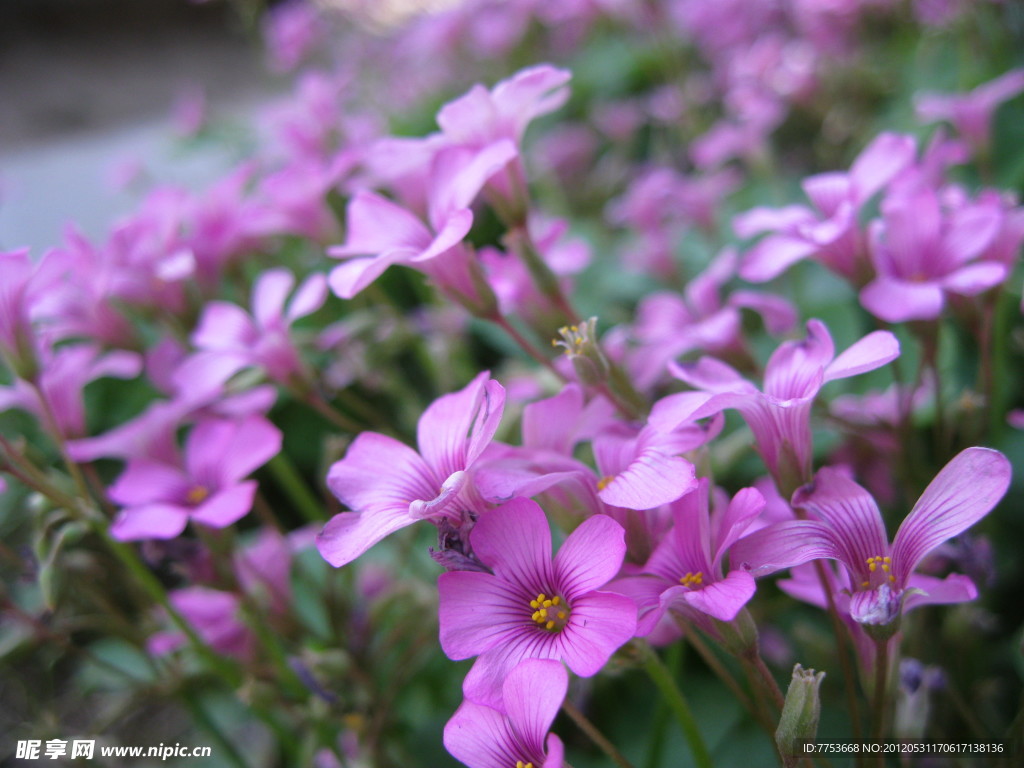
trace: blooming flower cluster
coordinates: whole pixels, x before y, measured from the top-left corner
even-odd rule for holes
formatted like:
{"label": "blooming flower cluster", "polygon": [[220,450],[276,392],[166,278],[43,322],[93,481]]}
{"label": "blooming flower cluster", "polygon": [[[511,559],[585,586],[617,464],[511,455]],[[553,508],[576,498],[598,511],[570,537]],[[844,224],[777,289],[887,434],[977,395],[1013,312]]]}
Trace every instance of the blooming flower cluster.
{"label": "blooming flower cluster", "polygon": [[[1020,108],[1024,69],[1003,69],[965,94],[922,91],[873,136],[853,106],[893,96],[850,89],[871,80],[873,25],[919,36],[957,35],[958,5],[864,0],[782,2],[473,0],[401,20],[388,3],[315,4],[291,0],[267,13],[264,32],[274,70],[295,73],[295,93],[260,114],[259,150],[203,192],[156,185],[106,238],[93,243],[75,230],[37,259],[23,249],[0,252],[0,498],[21,504],[38,584],[37,614],[3,592],[5,614],[69,654],[82,639],[81,618],[109,612],[108,633],[139,650],[235,763],[247,764],[195,692],[212,677],[242,698],[290,765],[410,765],[409,733],[451,716],[432,738],[470,768],[561,768],[580,745],[551,732],[560,709],[621,766],[629,761],[590,719],[611,694],[644,685],[631,670],[647,671],[702,768],[729,745],[708,746],[667,649],[689,645],[729,691],[738,716],[765,730],[766,753],[794,765],[785,745],[816,734],[821,675],[799,669],[785,698],[771,666],[815,655],[845,689],[850,736],[862,736],[859,696],[869,697],[873,734],[895,733],[888,720],[903,648],[943,663],[928,634],[957,628],[921,606],[969,603],[995,578],[1005,542],[969,530],[1014,531],[1012,504],[986,519],[1010,490],[1022,405],[1012,383],[1021,356],[1014,284],[1024,240],[1024,215],[1009,176],[992,172],[1003,152],[999,110]],[[472,660],[457,692],[447,671],[431,680],[426,656],[437,649],[453,662]],[[996,636],[990,602],[949,615]],[[829,614],[818,618],[766,589],[764,577],[783,572],[778,589]],[[627,41],[619,76],[599,67],[612,39]],[[125,574],[123,596],[104,595],[103,573]],[[911,116],[940,126],[926,141],[909,132]],[[202,134],[207,117],[191,102],[188,131]],[[800,174],[803,203],[777,181]],[[650,765],[661,765],[660,737],[648,736]],[[104,654],[86,647],[82,664],[103,664]],[[432,713],[409,716],[405,695]],[[20,563],[21,540],[0,555]]]}

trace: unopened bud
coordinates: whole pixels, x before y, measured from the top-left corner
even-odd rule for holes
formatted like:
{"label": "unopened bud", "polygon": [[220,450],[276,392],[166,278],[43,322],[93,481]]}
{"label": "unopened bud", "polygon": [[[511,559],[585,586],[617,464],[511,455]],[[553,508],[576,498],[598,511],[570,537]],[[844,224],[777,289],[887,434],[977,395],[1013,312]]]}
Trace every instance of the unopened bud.
{"label": "unopened bud", "polygon": [[816,674],[813,669],[804,669],[800,664],[796,664],[775,735],[775,739],[780,753],[788,763],[796,756],[800,755],[798,740],[813,740],[816,736],[820,714],[819,687],[825,675],[824,671]]}

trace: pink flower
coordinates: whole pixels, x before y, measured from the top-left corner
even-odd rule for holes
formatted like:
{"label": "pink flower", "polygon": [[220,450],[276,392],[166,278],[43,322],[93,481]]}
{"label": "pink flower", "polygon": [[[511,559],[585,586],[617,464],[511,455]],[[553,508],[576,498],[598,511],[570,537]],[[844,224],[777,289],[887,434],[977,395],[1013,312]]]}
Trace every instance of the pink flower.
{"label": "pink flower", "polygon": [[500,701],[497,709],[466,700],[446,725],[444,731],[444,745],[451,754],[470,768],[517,768],[528,764],[538,768],[562,768],[564,748],[561,740],[549,731],[567,693],[568,677],[564,667],[555,660],[530,659],[522,662],[512,670],[502,684]]}
{"label": "pink flower", "polygon": [[441,649],[455,661],[480,656],[463,683],[467,699],[490,705],[500,700],[502,682],[516,665],[526,659],[561,659],[577,674],[586,678],[599,672],[614,651],[633,636],[636,626],[636,606],[627,597],[598,590],[618,573],[625,553],[624,530],[603,514],[589,518],[568,537],[553,561],[551,557],[551,534],[546,517],[538,505],[526,499],[516,499],[481,516],[469,536],[474,554],[491,573],[457,571],[441,574],[438,584]]}
{"label": "pink flower", "polygon": [[740,273],[745,280],[763,282],[774,278],[802,259],[813,258],[856,285],[863,285],[870,277],[865,238],[858,217],[865,203],[913,162],[916,146],[912,137],[884,132],[874,139],[859,155],[848,172],[823,173],[804,179],[803,188],[814,207],[790,206],[780,209],[754,208],[735,219],[734,226],[738,236],[747,237],[768,232],[746,255]]}
{"label": "pink flower", "polygon": [[732,621],[755,592],[754,580],[750,574],[734,565],[728,573],[724,573],[723,560],[727,551],[765,507],[765,499],[756,489],[742,489],[725,509],[721,509],[714,515],[709,514],[709,481],[702,478],[698,489],[672,504],[674,528],[660,543],[639,575],[616,580],[611,587],[630,597],[637,603],[639,614],[637,635],[644,636],[653,632],[666,612],[672,612],[714,631],[708,616],[723,622]]}
{"label": "pink flower", "polygon": [[[207,304],[192,337],[193,344],[208,356],[234,361],[235,370],[250,366],[262,368],[270,379],[283,382],[301,373],[302,365],[290,333],[291,325],[297,320],[313,313],[322,306],[327,296],[326,278],[319,274],[310,275],[295,292],[290,301],[286,301],[295,284],[295,278],[288,269],[278,268],[262,273],[253,286],[251,315],[236,305],[222,301],[214,301]],[[208,366],[194,361],[176,374],[178,380],[193,381],[199,369]]]}
{"label": "pink flower", "polygon": [[242,481],[245,477],[280,451],[282,435],[269,421],[259,416],[251,416],[243,420],[205,419],[194,426],[186,440],[183,460],[174,465],[147,459],[132,460],[109,491],[110,498],[125,507],[111,525],[111,535],[122,541],[145,539],[169,539],[180,535],[190,520],[216,528],[227,527],[250,511],[257,487],[256,481]]}
{"label": "pink flower", "polygon": [[946,95],[928,92],[917,94],[914,101],[918,118],[925,122],[945,120],[951,123],[964,138],[968,140],[978,152],[985,153],[989,145],[993,113],[999,105],[1024,91],[1024,67],[1009,71],[987,83],[983,84],[966,94]]}
{"label": "pink flower", "polygon": [[670,395],[657,404],[651,415],[651,422],[680,421],[680,412],[693,419],[707,416],[729,408],[739,410],[753,432],[758,451],[783,494],[810,479],[812,468],[812,445],[810,423],[811,406],[822,386],[828,382],[873,370],[899,356],[899,344],[894,334],[878,330],[864,337],[837,356],[827,327],[818,319],[807,321],[807,340],[784,342],[773,354],[766,365],[763,392],[727,364],[706,356],[693,363],[671,364],[670,369],[678,378],[708,395],[706,402],[694,409],[694,393]]}
{"label": "pink flower", "polygon": [[912,573],[928,553],[980,520],[999,502],[1009,486],[1012,468],[1003,454],[987,448],[968,448],[952,459],[931,482],[900,527],[890,547],[880,511],[870,493],[836,469],[824,468],[818,472],[814,482],[795,492],[792,505],[807,510],[812,519],[780,523],[755,532],[735,545],[733,559],[758,576],[821,558],[837,560],[845,567],[847,589],[851,592],[849,610],[853,619],[864,625],[892,625],[902,612],[924,604],[959,602],[975,598],[976,590],[969,578],[955,574],[941,580]]}
{"label": "pink flower", "polygon": [[339,514],[327,523],[317,540],[320,553],[332,565],[339,567],[349,563],[386,536],[419,520],[438,522],[448,519],[461,526],[463,510],[483,511],[486,507],[476,496],[470,479],[470,471],[496,431],[502,415],[505,396],[504,389],[485,372],[480,374],[461,391],[441,397],[428,407],[419,420],[417,434],[419,452],[388,436],[370,432],[363,433],[353,442],[344,458],[331,467],[327,481],[332,492],[353,511]]}
{"label": "pink flower", "polygon": [[993,244],[1002,227],[1002,207],[992,201],[961,204],[953,210],[943,211],[937,192],[929,187],[918,187],[899,194],[890,195],[882,202],[882,220],[874,222],[871,232],[872,255],[877,277],[860,292],[861,304],[877,317],[890,322],[905,322],[911,320],[932,320],[939,317],[945,305],[947,292],[972,297],[1001,283],[1008,276],[1007,266],[1002,263],[977,259]]}

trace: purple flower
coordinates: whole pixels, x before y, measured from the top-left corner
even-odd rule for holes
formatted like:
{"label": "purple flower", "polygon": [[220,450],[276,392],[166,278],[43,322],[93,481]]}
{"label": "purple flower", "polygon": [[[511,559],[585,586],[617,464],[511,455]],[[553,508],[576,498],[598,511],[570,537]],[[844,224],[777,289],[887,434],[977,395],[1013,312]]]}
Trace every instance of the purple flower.
{"label": "purple flower", "polygon": [[114,521],[111,528],[112,536],[123,541],[154,538],[167,539],[179,536],[190,520],[217,528],[228,526],[250,512],[257,487],[256,481],[242,481],[245,477],[281,451],[281,432],[261,416],[251,416],[243,420],[205,419],[194,427],[186,439],[184,460],[172,465],[148,459],[132,460],[109,491],[110,498],[125,507]]}
{"label": "purple flower", "polygon": [[529,659],[521,663],[512,670],[502,684],[499,709],[465,700],[444,728],[444,745],[451,754],[470,768],[562,768],[564,746],[557,735],[548,733],[565,697],[568,686],[568,676],[563,666],[554,660]]}
{"label": "purple flower", "polygon": [[694,410],[693,392],[667,396],[654,407],[651,423],[679,422],[681,410],[691,419],[711,415],[728,408],[739,410],[754,434],[757,449],[780,489],[784,494],[811,478],[812,446],[810,423],[811,406],[822,386],[831,381],[870,371],[895,359],[899,354],[899,342],[890,332],[876,331],[862,338],[836,357],[832,339],[824,322],[814,319],[807,321],[807,340],[784,342],[773,354],[766,365],[763,392],[727,364],[706,356],[694,363],[671,364],[670,369],[678,378],[709,395],[705,403]]}
{"label": "purple flower", "polygon": [[709,515],[709,480],[701,479],[698,489],[672,504],[674,527],[658,546],[639,575],[618,580],[611,586],[637,602],[639,615],[637,633],[641,637],[652,633],[666,612],[670,611],[708,627],[707,616],[725,622],[732,621],[755,592],[755,584],[752,575],[735,566],[726,574],[723,570],[723,559],[727,551],[765,507],[765,499],[756,489],[742,489],[725,508]]}
{"label": "purple flower", "polygon": [[484,371],[459,392],[443,396],[428,407],[419,420],[417,434],[420,453],[391,437],[371,432],[362,433],[351,445],[345,458],[333,465],[328,474],[328,486],[335,495],[353,511],[339,514],[327,523],[317,540],[319,551],[328,562],[337,567],[349,563],[386,536],[419,520],[426,519],[436,523],[448,518],[461,525],[464,510],[483,511],[486,507],[472,491],[469,472],[494,435],[502,415],[505,396],[504,389]]}
{"label": "purple flower", "polygon": [[914,101],[918,118],[925,122],[948,121],[980,152],[986,152],[989,145],[992,118],[997,106],[1024,91],[1024,67],[1010,71],[995,79],[976,88],[969,93],[957,95],[946,95],[927,92],[916,95]]}
{"label": "purple flower", "polygon": [[563,659],[573,672],[586,678],[598,673],[616,649],[632,637],[636,627],[636,607],[632,601],[621,595],[597,591],[618,573],[625,553],[624,530],[604,514],[589,518],[569,536],[553,561],[551,557],[551,535],[546,516],[537,504],[525,499],[516,499],[482,515],[469,536],[476,556],[492,573],[461,571],[443,573],[439,579],[440,643],[448,657],[457,660],[480,656],[463,683],[465,697],[485,704],[499,700],[502,681],[522,659]]}
{"label": "purple flower", "polygon": [[890,547],[879,508],[868,492],[844,474],[830,467],[818,471],[814,482],[798,490],[793,497],[794,506],[805,509],[813,519],[780,523],[756,532],[735,545],[733,558],[757,576],[820,558],[836,559],[845,566],[851,618],[864,625],[891,625],[903,612],[923,604],[958,602],[975,598],[977,592],[969,578],[955,574],[943,580],[912,573],[926,555],[985,516],[1003,496],[1010,482],[1011,466],[1002,454],[991,449],[976,447],[961,452],[940,471],[904,520]]}
{"label": "purple flower", "polygon": [[329,278],[331,289],[343,299],[355,296],[393,264],[401,264],[419,269],[429,275],[441,290],[471,299],[478,299],[468,262],[473,258],[461,242],[472,227],[473,215],[469,208],[485,182],[516,155],[515,145],[504,139],[478,151],[453,147],[442,149],[435,154],[429,169],[430,182],[428,224],[405,208],[373,192],[363,191],[356,194],[349,204],[346,216],[347,239],[343,245],[328,249],[329,255],[350,260],[334,269]]}
{"label": "purple flower", "polygon": [[871,232],[872,251],[877,277],[860,292],[861,304],[877,317],[890,322],[936,319],[944,309],[946,292],[968,296],[979,294],[1001,283],[1008,275],[1007,265],[994,261],[974,261],[993,243],[1002,226],[1002,209],[993,200],[975,204],[966,203],[951,211],[943,211],[936,191],[926,186],[890,196],[882,203],[882,220],[874,222]]}
{"label": "purple flower", "polygon": [[[36,416],[50,433],[56,431],[55,437],[64,438],[81,436],[85,431],[85,407],[83,392],[86,385],[97,378],[110,377],[129,379],[136,377],[142,368],[142,361],[136,353],[119,350],[102,353],[97,346],[90,344],[76,344],[42,351],[38,359],[40,369],[36,387],[21,379],[16,379],[11,387],[0,386],[0,412],[9,408],[19,408]],[[49,414],[54,417],[50,424]]]}
{"label": "purple flower", "polygon": [[870,277],[865,239],[858,217],[864,204],[913,162],[916,146],[912,137],[883,132],[860,153],[848,172],[832,172],[815,175],[804,180],[802,187],[816,210],[801,206],[790,206],[780,209],[755,208],[736,218],[734,226],[741,238],[769,232],[745,257],[740,273],[745,280],[763,282],[776,277],[798,261],[812,257],[856,285],[863,285]]}
{"label": "purple flower", "polygon": [[284,382],[301,372],[302,364],[290,335],[291,325],[298,319],[313,313],[323,305],[327,295],[326,279],[320,274],[312,274],[299,286],[285,308],[286,301],[295,284],[295,278],[288,269],[279,268],[266,271],[256,280],[252,295],[252,315],[230,302],[216,301],[207,304],[192,339],[196,347],[204,351],[175,375],[178,380],[194,383],[200,373],[210,368],[207,358],[233,361],[235,370],[251,365],[262,368],[271,379]]}

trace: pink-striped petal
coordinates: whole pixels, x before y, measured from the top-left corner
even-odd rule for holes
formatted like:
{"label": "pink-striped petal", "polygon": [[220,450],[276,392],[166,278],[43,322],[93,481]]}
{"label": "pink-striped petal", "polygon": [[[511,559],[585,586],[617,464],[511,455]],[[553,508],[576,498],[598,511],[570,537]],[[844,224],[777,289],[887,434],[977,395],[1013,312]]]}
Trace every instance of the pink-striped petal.
{"label": "pink-striped petal", "polygon": [[974,447],[963,451],[951,460],[931,482],[900,527],[893,544],[893,567],[898,583],[906,583],[906,579],[925,555],[940,544],[962,532],[989,513],[1004,495],[1009,485],[1012,472],[1010,463],[1002,453],[988,448]]}

